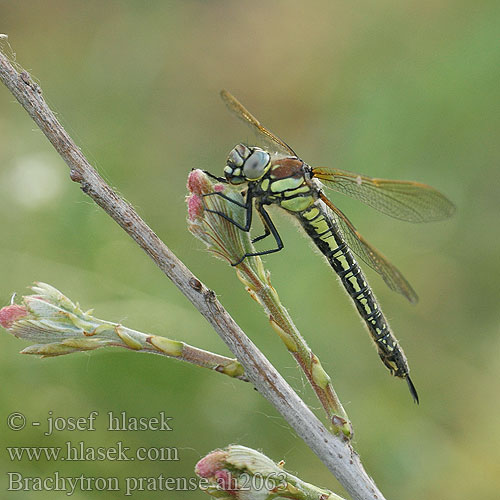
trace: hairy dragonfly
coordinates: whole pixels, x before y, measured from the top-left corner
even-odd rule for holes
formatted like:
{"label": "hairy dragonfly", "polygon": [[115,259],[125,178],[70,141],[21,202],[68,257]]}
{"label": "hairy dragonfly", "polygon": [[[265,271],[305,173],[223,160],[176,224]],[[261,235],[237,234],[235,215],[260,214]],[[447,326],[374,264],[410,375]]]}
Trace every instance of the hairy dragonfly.
{"label": "hairy dragonfly", "polygon": [[[382,361],[392,374],[406,380],[413,399],[418,403],[418,395],[409,375],[409,367],[405,354],[391,330],[378,302],[353,254],[357,256],[380,275],[391,289],[400,293],[413,303],[417,301],[416,293],[397,268],[363,238],[343,212],[324,195],[324,187],[352,197],[392,217],[411,222],[426,222],[444,219],[452,215],[455,207],[444,195],[428,185],[416,182],[373,178],[338,169],[322,168],[313,168],[300,159],[288,145],[262,125],[233,95],[223,89],[220,95],[230,111],[252,128],[257,134],[260,147],[238,144],[229,154],[223,177],[211,176],[221,182],[245,188],[245,201],[241,206],[246,212],[246,222],[243,226],[222,213],[216,212],[243,231],[251,231],[253,210],[258,212],[264,227],[264,234],[253,239],[254,243],[272,235],[276,243],[275,248],[241,256],[235,266],[249,256],[269,254],[280,250],[285,246],[265,207],[269,205],[277,205],[297,218],[303,228],[337,274],[359,313],[365,322]],[[240,204],[219,191],[208,195],[221,196],[230,202]]]}

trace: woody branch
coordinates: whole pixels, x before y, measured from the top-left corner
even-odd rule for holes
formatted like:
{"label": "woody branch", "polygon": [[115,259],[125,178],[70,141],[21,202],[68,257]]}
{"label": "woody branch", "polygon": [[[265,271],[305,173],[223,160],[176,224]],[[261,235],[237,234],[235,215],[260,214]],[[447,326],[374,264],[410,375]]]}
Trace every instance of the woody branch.
{"label": "woody branch", "polygon": [[96,172],[59,122],[44,100],[41,89],[24,70],[14,67],[4,53],[0,50],[0,79],[33,119],[69,167],[71,179],[111,217],[123,228],[165,274],[181,291],[207,320],[244,367],[246,375],[259,391],[276,409],[328,468],[355,500],[384,500],[384,496],[364,470],[359,458],[348,442],[330,433],[304,403],[230,316],[217,299],[214,293],[209,289],[180,261],[139,216],[133,207],[121,198]]}

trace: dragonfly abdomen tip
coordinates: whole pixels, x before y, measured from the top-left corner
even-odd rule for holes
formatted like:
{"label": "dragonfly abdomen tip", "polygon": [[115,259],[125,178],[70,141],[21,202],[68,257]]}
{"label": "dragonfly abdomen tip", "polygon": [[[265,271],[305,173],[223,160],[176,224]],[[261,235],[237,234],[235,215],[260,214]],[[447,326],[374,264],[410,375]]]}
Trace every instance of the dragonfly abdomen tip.
{"label": "dragonfly abdomen tip", "polygon": [[410,375],[406,375],[406,378],[405,376],[409,389],[410,393],[413,399],[416,404],[419,404],[419,399],[418,394],[414,385],[409,376]]}

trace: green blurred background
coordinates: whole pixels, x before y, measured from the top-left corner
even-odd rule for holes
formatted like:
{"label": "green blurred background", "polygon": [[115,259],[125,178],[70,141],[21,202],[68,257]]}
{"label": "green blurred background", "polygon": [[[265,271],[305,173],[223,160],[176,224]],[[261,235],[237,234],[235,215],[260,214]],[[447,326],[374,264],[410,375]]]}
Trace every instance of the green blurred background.
{"label": "green blurred background", "polygon": [[[49,0],[44,2],[0,2],[0,32],[6,33],[19,62],[41,83],[45,96],[68,131],[106,180],[131,202],[162,239],[207,286],[213,289],[229,312],[322,418],[318,403],[256,303],[251,300],[229,266],[211,257],[186,229],[185,182],[191,167],[221,172],[229,149],[249,133],[227,113],[217,94],[226,87],[312,165],[332,166],[375,176],[423,181],[440,189],[457,204],[457,215],[451,221],[419,226],[392,220],[338,195],[333,198],[369,240],[391,258],[417,289],[421,301],[414,307],[392,292],[369,270],[368,276],[410,361],[422,404],[414,406],[403,382],[391,378],[381,364],[356,313],[337,280],[288,218],[276,212],[274,217],[285,242],[284,251],[265,259],[280,297],[328,371],[355,427],[355,447],[387,499],[497,499],[500,491],[499,310],[500,295],[499,148],[500,47],[498,42],[499,2],[448,1],[272,2],[158,2]],[[27,476],[50,475],[56,470],[67,476],[192,476],[195,461],[214,448],[237,443],[260,449],[306,480],[344,493],[334,478],[274,410],[249,384],[160,357],[110,350],[43,360],[16,354],[26,344],[2,332],[0,353],[2,433],[8,445],[51,446],[84,439],[87,446],[110,446],[120,440],[127,446],[176,446],[179,450],[179,462],[12,463],[2,451],[2,471],[19,471]],[[70,182],[66,166],[6,89],[0,86],[0,210],[2,215],[0,252],[1,304],[7,304],[13,291],[23,294],[34,279],[50,283],[99,316],[143,331],[173,337],[216,352],[229,354],[224,344],[192,306],[118,226]],[[16,433],[5,428],[5,416],[19,410],[31,420],[45,420],[48,410],[60,416],[86,416],[93,409],[102,416],[96,433],[63,433],[47,438],[37,427]],[[160,410],[173,417],[174,432],[106,432],[104,415],[111,410],[135,416],[155,416]],[[114,493],[76,492],[72,498],[119,498]],[[18,493],[23,498],[65,498],[65,493]],[[176,492],[168,498],[204,498],[201,492]],[[142,492],[136,498],[161,498],[166,493]],[[6,497],[4,473],[1,497]]]}

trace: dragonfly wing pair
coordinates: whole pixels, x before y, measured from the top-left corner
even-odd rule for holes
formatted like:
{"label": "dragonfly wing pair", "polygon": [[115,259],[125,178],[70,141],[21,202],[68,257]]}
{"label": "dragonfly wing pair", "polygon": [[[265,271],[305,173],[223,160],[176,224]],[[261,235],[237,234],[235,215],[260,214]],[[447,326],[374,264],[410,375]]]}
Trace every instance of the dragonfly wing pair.
{"label": "dragonfly wing pair", "polygon": [[[313,168],[313,175],[329,188],[358,200],[385,214],[404,221],[413,222],[428,222],[442,220],[452,215],[455,209],[454,205],[440,192],[425,184],[409,181],[402,181],[372,178],[337,169]],[[389,288],[403,295],[412,303],[417,302],[418,298],[414,290],[397,268],[393,265],[361,236],[347,217],[322,194],[321,197],[334,213],[349,246],[364,262],[381,275]]]}

